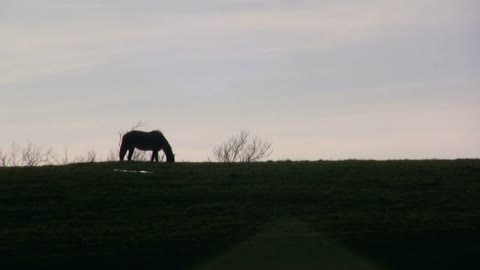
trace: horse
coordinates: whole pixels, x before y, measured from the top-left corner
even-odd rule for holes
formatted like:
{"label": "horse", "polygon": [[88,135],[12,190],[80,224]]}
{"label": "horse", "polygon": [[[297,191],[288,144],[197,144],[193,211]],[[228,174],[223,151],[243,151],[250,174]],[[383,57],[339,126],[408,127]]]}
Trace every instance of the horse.
{"label": "horse", "polygon": [[151,161],[153,162],[154,160],[158,162],[158,151],[163,150],[167,158],[167,162],[175,162],[175,157],[172,151],[172,149],[169,143],[161,132],[157,130],[152,131],[148,132],[135,130],[133,130],[124,134],[122,137],[119,155],[120,161],[123,161],[125,155],[128,150],[128,160],[131,161],[135,148],[141,150],[145,151],[150,150],[152,151]]}

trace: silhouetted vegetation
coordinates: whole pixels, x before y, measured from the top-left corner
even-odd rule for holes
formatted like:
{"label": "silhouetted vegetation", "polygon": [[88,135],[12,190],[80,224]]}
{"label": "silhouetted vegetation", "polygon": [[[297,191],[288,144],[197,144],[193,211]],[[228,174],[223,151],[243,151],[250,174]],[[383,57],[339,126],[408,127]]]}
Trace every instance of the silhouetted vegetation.
{"label": "silhouetted vegetation", "polygon": [[216,161],[223,162],[252,162],[259,161],[270,156],[272,152],[272,148],[270,143],[266,142],[259,138],[255,137],[251,137],[248,131],[242,130],[237,134],[230,137],[224,142],[220,145],[216,145],[213,150],[213,154]]}
{"label": "silhouetted vegetation", "polygon": [[13,142],[8,149],[4,150],[0,148],[0,167],[17,167],[26,166],[31,167],[49,165],[63,165],[75,163],[95,162],[99,160],[95,151],[90,149],[84,156],[78,154],[71,158],[68,152],[68,147],[64,148],[63,156],[57,154],[57,153],[52,147],[46,148],[29,142],[28,144],[22,145]]}

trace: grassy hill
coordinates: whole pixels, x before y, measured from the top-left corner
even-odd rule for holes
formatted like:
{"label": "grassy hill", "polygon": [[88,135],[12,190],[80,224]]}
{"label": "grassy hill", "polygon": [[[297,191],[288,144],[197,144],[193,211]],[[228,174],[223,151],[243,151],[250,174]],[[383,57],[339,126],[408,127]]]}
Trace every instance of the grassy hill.
{"label": "grassy hill", "polygon": [[464,269],[480,264],[480,192],[480,160],[458,160],[452,161],[363,161],[275,162],[240,164],[194,163],[99,163],[27,168],[0,168],[0,264],[12,267],[112,267],[124,269],[150,267],[165,269]]}

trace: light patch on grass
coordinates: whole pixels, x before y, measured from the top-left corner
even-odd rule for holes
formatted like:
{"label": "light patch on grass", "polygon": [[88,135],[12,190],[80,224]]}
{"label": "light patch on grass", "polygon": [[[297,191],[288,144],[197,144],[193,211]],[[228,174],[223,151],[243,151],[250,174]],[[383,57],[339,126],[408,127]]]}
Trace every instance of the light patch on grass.
{"label": "light patch on grass", "polygon": [[212,259],[198,270],[237,269],[333,269],[350,269],[365,270],[382,269],[344,247],[343,247],[323,234],[312,230],[306,223],[293,220],[278,220],[270,227],[263,232],[242,243],[223,254]]}
{"label": "light patch on grass", "polygon": [[115,172],[133,173],[147,174],[151,174],[152,172],[142,170],[138,171],[134,170],[128,170],[114,169]]}

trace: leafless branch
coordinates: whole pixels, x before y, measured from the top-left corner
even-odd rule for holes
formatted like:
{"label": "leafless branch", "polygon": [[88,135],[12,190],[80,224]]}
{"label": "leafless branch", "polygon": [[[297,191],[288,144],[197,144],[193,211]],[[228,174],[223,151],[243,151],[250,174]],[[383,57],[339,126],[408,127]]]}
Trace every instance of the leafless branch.
{"label": "leafless branch", "polygon": [[7,167],[8,165],[8,154],[3,152],[0,148],[0,167]]}
{"label": "leafless branch", "polygon": [[58,166],[59,162],[58,157],[54,149],[50,147],[45,151],[43,155],[44,157],[43,163],[46,165],[53,165],[57,164]]}
{"label": "leafless branch", "polygon": [[28,143],[25,147],[21,149],[22,160],[24,165],[27,166],[37,166],[44,162],[45,160],[45,156],[42,147],[40,146],[35,145],[31,143]]}
{"label": "leafless branch", "polygon": [[61,162],[62,165],[65,165],[69,163],[68,148],[68,146],[65,146],[64,151],[64,156]]}
{"label": "leafless branch", "polygon": [[110,150],[110,151],[107,156],[106,159],[106,160],[110,162],[115,161],[119,160],[118,159],[119,154],[119,150],[117,149],[115,150]]}
{"label": "leafless branch", "polygon": [[132,157],[132,160],[137,161],[148,161],[149,159],[147,155],[147,153],[146,151],[142,151],[137,149],[134,153]]}
{"label": "leafless branch", "polygon": [[95,162],[97,157],[97,155],[95,151],[94,150],[90,150],[89,152],[88,150],[87,157],[86,161],[89,162]]}
{"label": "leafless branch", "polygon": [[8,164],[13,167],[22,165],[20,163],[20,156],[21,148],[18,144],[14,143],[12,143],[10,147],[10,156]]}
{"label": "leafless branch", "polygon": [[272,151],[271,148],[271,144],[264,141],[260,139],[255,137],[251,139],[248,131],[242,130],[238,134],[230,137],[223,143],[219,145],[214,146],[213,150],[213,154],[215,159],[220,162],[253,162],[258,161],[271,155]]}

